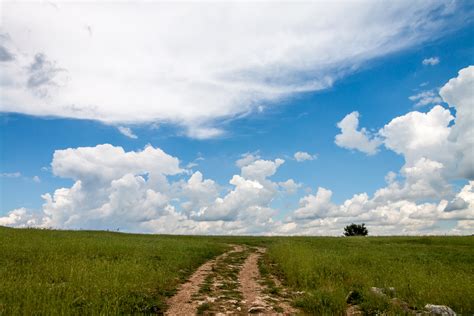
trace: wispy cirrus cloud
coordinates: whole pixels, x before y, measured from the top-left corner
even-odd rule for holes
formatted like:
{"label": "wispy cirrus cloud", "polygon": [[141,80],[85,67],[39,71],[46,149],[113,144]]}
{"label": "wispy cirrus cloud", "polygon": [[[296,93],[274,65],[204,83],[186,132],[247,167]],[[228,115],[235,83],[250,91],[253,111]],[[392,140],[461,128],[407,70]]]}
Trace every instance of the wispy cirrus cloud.
{"label": "wispy cirrus cloud", "polygon": [[129,138],[133,139],[137,139],[138,137],[139,136],[135,135],[131,129],[131,128],[123,126],[118,126],[117,128],[120,133]]}
{"label": "wispy cirrus cloud", "polygon": [[21,173],[19,172],[3,172],[5,173],[0,173],[0,177],[5,178],[17,178],[21,177]]}
{"label": "wispy cirrus cloud", "polygon": [[414,102],[416,102],[414,107],[420,107],[433,104],[439,104],[443,102],[443,101],[437,92],[433,90],[426,90],[428,91],[423,91],[417,94],[410,96],[409,99]]}

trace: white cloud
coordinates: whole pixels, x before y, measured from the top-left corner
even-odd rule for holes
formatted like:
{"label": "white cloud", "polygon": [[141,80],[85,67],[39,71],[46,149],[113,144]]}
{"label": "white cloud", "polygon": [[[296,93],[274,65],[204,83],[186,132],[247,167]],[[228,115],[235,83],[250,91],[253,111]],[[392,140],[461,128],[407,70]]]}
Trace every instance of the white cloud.
{"label": "white cloud", "polygon": [[[387,148],[403,156],[405,163],[398,173],[389,172],[386,177],[387,184],[372,195],[362,192],[339,204],[332,201],[333,191],[320,187],[315,194],[308,193],[300,199],[298,207],[282,220],[276,220],[277,211],[272,205],[274,200],[281,192],[292,193],[300,186],[292,179],[275,182],[271,179],[285,162],[281,159],[263,160],[256,154],[246,154],[236,163],[241,168],[240,173],[232,176],[229,182],[233,187],[225,193],[213,179],[206,179],[198,170],[190,176],[180,167],[179,159],[171,156],[160,149],[149,146],[140,151],[125,152],[122,148],[106,144],[93,147],[81,147],[55,151],[51,165],[53,175],[74,180],[74,184],[68,188],[58,188],[51,194],[43,194],[44,203],[42,209],[36,213],[22,208],[14,210],[0,218],[0,225],[67,228],[122,229],[127,231],[198,234],[291,234],[340,235],[344,226],[352,222],[366,222],[371,234],[437,234],[441,233],[472,234],[474,215],[474,170],[472,153],[473,143],[473,99],[474,66],[463,69],[439,91],[445,102],[456,110],[454,115],[447,109],[437,105],[425,113],[414,111],[393,119],[379,131],[378,136]],[[375,141],[364,129],[358,130],[358,117],[352,113],[341,127],[346,135],[361,134],[365,142]],[[457,192],[453,191],[452,180],[465,181],[470,180]]]}
{"label": "white cloud", "polygon": [[278,185],[282,188],[283,188],[286,193],[289,194],[294,194],[296,193],[298,189],[302,187],[302,184],[300,183],[295,182],[293,179],[288,179],[287,181],[279,182]]}
{"label": "white cloud", "polygon": [[294,211],[294,218],[298,220],[305,219],[311,219],[328,217],[329,213],[333,211],[336,206],[331,203],[332,191],[324,188],[320,187],[315,195],[308,195],[304,197],[300,200],[300,207]]}
{"label": "white cloud", "polygon": [[306,152],[303,152],[299,151],[294,154],[295,161],[301,162],[309,160],[314,160],[318,157],[316,155],[312,155]]}
{"label": "white cloud", "polygon": [[179,160],[167,154],[159,148],[154,148],[151,146],[146,146],[142,151],[134,152],[125,152],[122,147],[116,147],[109,144],[104,144],[93,147],[87,147],[71,148],[63,150],[56,150],[53,156],[52,167],[53,174],[65,178],[70,178],[76,181],[80,181],[94,183],[103,183],[118,179],[128,174],[142,175],[147,174],[149,179],[157,183],[164,180],[163,176],[180,174],[183,170],[179,166]]}
{"label": "white cloud", "polygon": [[270,106],[280,99],[299,92],[320,90],[330,87],[336,80],[349,74],[372,59],[405,49],[442,35],[462,21],[462,10],[456,11],[456,2],[398,1],[389,6],[383,6],[371,1],[344,4],[315,2],[302,4],[284,3],[172,3],[152,2],[139,5],[135,3],[60,3],[56,8],[44,2],[9,2],[2,6],[2,32],[10,36],[2,36],[4,62],[0,64],[2,100],[0,111],[98,120],[118,125],[132,123],[170,122],[179,125],[188,136],[199,138],[217,137],[226,132],[216,123],[223,118],[235,118]]}
{"label": "white cloud", "polygon": [[448,138],[450,134],[450,129],[449,124],[454,118],[448,110],[440,106],[436,106],[426,113],[414,111],[393,119],[378,132],[384,139],[384,143],[387,148],[395,152],[404,156],[406,161],[411,164],[423,157],[435,157],[438,162],[441,155],[449,155],[446,149],[449,149],[449,145]]}
{"label": "white cloud", "polygon": [[178,188],[177,196],[185,197],[186,201],[181,204],[184,212],[189,215],[191,212],[199,210],[209,205],[219,197],[219,187],[214,181],[209,179],[203,180],[203,176],[201,172],[197,171],[189,178],[187,182],[181,183]]}
{"label": "white cloud", "polygon": [[41,180],[39,176],[34,176],[32,179],[34,182],[39,183],[41,182]]}
{"label": "white cloud", "polygon": [[[269,230],[275,213],[270,204],[279,191],[280,186],[269,179],[285,161],[280,159],[270,160],[255,160],[242,167],[241,175],[234,175],[229,183],[235,187],[222,195],[220,186],[213,180],[204,178],[201,172],[197,171],[186,180],[182,178],[170,183],[168,176],[185,176],[178,159],[167,154],[160,149],[147,146],[143,150],[126,152],[120,147],[105,144],[92,147],[71,148],[55,152],[51,163],[53,174],[60,177],[74,179],[74,184],[68,188],[58,188],[51,194],[47,193],[42,196],[44,203],[40,212],[35,214],[24,209],[14,210],[0,218],[0,225],[17,226],[32,226],[77,229],[120,229],[126,231],[179,233],[205,233],[236,234],[261,233]],[[287,187],[298,185],[291,181],[285,181]]]}
{"label": "white cloud", "polygon": [[353,149],[358,150],[367,154],[372,155],[378,152],[378,148],[382,143],[380,139],[378,139],[376,135],[374,136],[364,128],[358,130],[359,120],[359,113],[355,111],[343,117],[345,118],[336,124],[341,130],[340,134],[336,135],[335,142],[338,146],[349,149]]}
{"label": "white cloud", "polygon": [[138,138],[129,127],[119,126],[117,128],[120,133],[127,137],[132,139],[136,139]]}
{"label": "white cloud", "polygon": [[390,201],[403,200],[414,201],[430,199],[439,199],[450,194],[451,188],[444,176],[444,167],[441,163],[424,158],[422,158],[415,162],[413,166],[409,166],[405,165],[401,170],[401,174],[406,180],[402,183],[392,180],[391,180],[386,187],[377,190],[374,194],[374,200],[378,202],[383,203]]}
{"label": "white cloud", "polygon": [[451,154],[456,153],[452,156],[458,166],[456,167],[458,176],[464,177],[470,179],[474,179],[474,114],[474,66],[469,66],[459,71],[458,77],[452,79],[440,89],[440,94],[444,100],[451,107],[456,109],[456,116],[455,123],[452,127],[449,139],[455,151]]}
{"label": "white cloud", "polygon": [[258,180],[262,181],[276,173],[278,167],[282,165],[285,161],[282,159],[277,158],[275,161],[267,160],[256,160],[250,164],[246,165],[241,168],[241,174],[243,178],[254,180]]}
{"label": "white cloud", "polygon": [[427,58],[423,59],[422,64],[426,66],[427,65],[433,66],[439,64],[440,60],[439,57],[429,57],[431,58]]}
{"label": "white cloud", "polygon": [[9,226],[25,228],[26,227],[36,227],[42,225],[41,220],[37,217],[31,212],[25,208],[19,208],[11,211],[5,216],[0,218],[0,226]]}
{"label": "white cloud", "polygon": [[434,91],[433,90],[429,90],[427,91],[423,91],[415,95],[410,96],[409,99],[414,102],[416,102],[414,107],[420,107],[433,104],[439,104],[443,101],[439,95]]}
{"label": "white cloud", "polygon": [[[293,212],[284,224],[286,234],[340,234],[344,225],[351,222],[366,222],[370,231],[376,234],[427,234],[442,233],[471,234],[474,215],[474,182],[470,181],[457,193],[453,193],[450,181],[454,179],[474,179],[474,159],[473,155],[474,141],[473,101],[474,67],[470,66],[461,70],[458,75],[441,88],[440,93],[444,102],[457,110],[454,117],[449,110],[437,105],[426,113],[414,111],[393,119],[380,130],[377,135],[383,142],[386,148],[404,156],[405,162],[399,174],[390,171],[386,178],[387,186],[379,189],[370,198],[367,193],[357,194],[339,206],[331,202],[332,192],[321,187],[315,195],[308,195],[300,200],[300,207]],[[457,222],[455,229],[443,228],[439,224],[445,221]],[[349,130],[357,132],[357,117],[347,117],[351,118]]]}
{"label": "white cloud", "polygon": [[415,111],[402,116],[395,118],[378,132],[384,139],[384,143],[386,147],[404,156],[407,165],[411,166],[423,157],[444,164],[445,175],[447,179],[457,178],[474,179],[474,135],[474,93],[472,87],[474,83],[474,66],[469,66],[459,71],[458,76],[450,80],[440,90],[440,94],[443,99],[450,107],[456,109],[454,117],[448,109],[436,105],[427,114]]}
{"label": "white cloud", "polygon": [[264,210],[263,216],[257,216],[256,220],[259,222],[264,222],[270,220],[265,214],[271,215],[273,212],[270,207],[271,202],[277,193],[278,185],[267,178],[275,174],[279,166],[283,164],[285,160],[277,159],[275,161],[267,160],[257,160],[245,165],[241,169],[241,175],[234,175],[229,182],[235,188],[222,198],[218,198],[211,204],[207,207],[202,208],[194,214],[194,219],[199,220],[209,220],[213,221],[220,220],[228,221],[237,219],[243,215],[247,217],[250,215],[256,216],[253,212]]}
{"label": "white cloud", "polygon": [[246,153],[242,155],[241,158],[236,161],[236,166],[240,168],[241,168],[250,164],[259,159],[260,159],[260,155],[259,155],[256,153]]}
{"label": "white cloud", "polygon": [[0,173],[0,177],[3,178],[17,178],[21,177],[21,173],[19,172],[12,172],[8,173],[9,172],[5,173]]}

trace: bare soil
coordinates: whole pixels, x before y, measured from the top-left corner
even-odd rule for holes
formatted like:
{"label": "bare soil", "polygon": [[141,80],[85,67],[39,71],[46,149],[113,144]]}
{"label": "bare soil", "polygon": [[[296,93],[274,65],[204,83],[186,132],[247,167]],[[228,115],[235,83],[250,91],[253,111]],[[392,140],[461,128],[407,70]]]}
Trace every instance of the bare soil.
{"label": "bare soil", "polygon": [[[267,286],[269,280],[263,280],[259,270],[259,261],[266,250],[265,248],[251,248],[243,246],[234,246],[232,250],[221,255],[203,264],[189,279],[186,283],[182,284],[177,293],[168,300],[169,307],[165,315],[175,316],[180,315],[287,315],[299,314],[297,310],[290,305],[288,299],[269,290]],[[278,281],[278,293],[286,293],[280,282]],[[276,280],[275,276],[265,276],[271,278]]]}

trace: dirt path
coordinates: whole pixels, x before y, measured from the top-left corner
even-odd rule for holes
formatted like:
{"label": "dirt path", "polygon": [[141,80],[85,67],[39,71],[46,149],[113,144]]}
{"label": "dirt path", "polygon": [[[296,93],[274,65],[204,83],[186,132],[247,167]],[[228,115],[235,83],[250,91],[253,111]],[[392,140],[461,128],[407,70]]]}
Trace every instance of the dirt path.
{"label": "dirt path", "polygon": [[204,281],[207,275],[212,271],[213,267],[217,261],[221,260],[233,252],[243,251],[241,246],[234,246],[233,249],[201,265],[191,276],[186,283],[182,284],[175,295],[167,301],[169,307],[165,315],[173,316],[190,315],[195,315],[198,306],[198,302],[192,300],[192,296],[198,292],[201,285]]}
{"label": "dirt path", "polygon": [[276,286],[271,275],[261,276],[259,269],[259,262],[266,248],[251,248],[243,246],[235,246],[232,250],[221,255],[207,262],[197,269],[187,282],[180,287],[176,295],[168,300],[169,308],[165,315],[175,316],[180,315],[245,315],[249,314],[272,315],[294,315],[298,312],[290,306],[288,299],[281,295],[281,282]]}
{"label": "dirt path", "polygon": [[[265,282],[260,274],[259,268],[258,266],[260,258],[266,250],[265,248],[257,248],[255,252],[251,253],[246,260],[239,274],[239,282],[241,286],[241,291],[243,295],[243,299],[242,303],[244,303],[248,313],[250,314],[271,315],[292,315],[297,314],[297,310],[292,307],[284,298],[279,295],[271,294],[271,292],[265,284]],[[281,287],[281,283],[276,284],[275,280],[273,276],[267,276],[275,286]]]}

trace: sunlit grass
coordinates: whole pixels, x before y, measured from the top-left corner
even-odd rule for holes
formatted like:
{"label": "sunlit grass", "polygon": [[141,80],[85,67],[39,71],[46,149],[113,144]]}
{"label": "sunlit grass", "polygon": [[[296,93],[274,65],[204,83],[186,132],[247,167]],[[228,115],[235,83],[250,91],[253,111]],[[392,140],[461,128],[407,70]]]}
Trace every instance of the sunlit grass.
{"label": "sunlit grass", "polygon": [[0,314],[10,315],[15,314],[27,315],[36,314],[80,314],[155,313],[165,310],[165,296],[169,296],[179,283],[203,262],[220,253],[226,248],[224,244],[199,237],[137,235],[100,232],[86,232],[26,230],[0,228]]}
{"label": "sunlit grass", "polygon": [[388,288],[395,287],[397,297],[421,310],[427,303],[447,305],[463,315],[474,314],[474,237],[367,237],[353,238],[294,238],[280,239],[269,247],[268,258],[277,264],[274,271],[280,274],[289,286],[297,290],[302,290],[306,293],[296,301],[297,305],[308,312],[319,314],[343,314],[347,306],[345,299],[350,290],[361,292],[363,298],[360,304],[369,313],[377,310],[396,311],[387,298],[381,299],[370,293],[370,287]]}
{"label": "sunlit grass", "polygon": [[397,312],[387,300],[374,297],[369,290],[372,286],[383,288],[396,287],[396,296],[420,310],[427,303],[448,305],[458,313],[465,315],[474,315],[474,237],[387,237],[339,238],[309,237],[213,237],[141,235],[86,231],[62,231],[0,228],[0,314],[10,315],[49,314],[110,314],[159,313],[166,309],[165,301],[188,276],[202,263],[230,248],[229,244],[243,243],[254,246],[267,246],[268,250],[261,271],[277,274],[294,291],[305,291],[303,295],[298,295],[295,304],[306,312],[314,314],[343,314],[347,306],[345,299],[350,290],[359,291],[362,297],[361,306],[368,313],[380,311]]}

